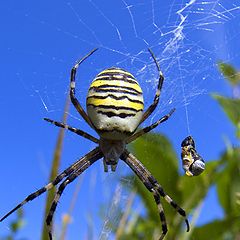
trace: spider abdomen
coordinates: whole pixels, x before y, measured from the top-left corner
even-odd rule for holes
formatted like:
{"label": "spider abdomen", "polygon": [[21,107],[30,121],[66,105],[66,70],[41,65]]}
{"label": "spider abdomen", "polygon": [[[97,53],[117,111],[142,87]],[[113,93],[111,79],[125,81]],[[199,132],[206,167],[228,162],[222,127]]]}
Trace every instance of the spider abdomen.
{"label": "spider abdomen", "polygon": [[109,68],[99,73],[90,85],[87,98],[87,108],[88,114],[94,126],[98,132],[103,138],[114,139],[123,139],[132,134],[136,129],[141,121],[144,105],[143,101],[142,90],[135,78],[128,72],[119,68]]}

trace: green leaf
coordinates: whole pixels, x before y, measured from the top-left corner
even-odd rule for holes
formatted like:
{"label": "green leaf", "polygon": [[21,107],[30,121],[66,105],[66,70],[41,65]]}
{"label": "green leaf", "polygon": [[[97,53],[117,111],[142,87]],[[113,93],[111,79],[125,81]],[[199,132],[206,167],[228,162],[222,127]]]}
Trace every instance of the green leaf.
{"label": "green leaf", "polygon": [[218,101],[218,102],[222,107],[224,111],[235,126],[239,129],[240,125],[240,99],[237,99],[227,98],[220,95],[214,94],[211,95]]}
{"label": "green leaf", "polygon": [[167,191],[171,194],[175,194],[178,190],[176,184],[179,176],[178,171],[178,159],[175,152],[170,143],[168,139],[162,135],[158,134],[153,134],[148,133],[148,134],[135,141],[132,145],[133,151],[136,156],[160,183],[162,183],[166,189],[170,189]]}
{"label": "green leaf", "polygon": [[234,238],[233,227],[233,225],[240,224],[238,223],[239,219],[237,218],[228,218],[230,219],[216,220],[211,222],[200,227],[195,228],[192,234],[191,239],[212,239],[217,240],[232,239],[236,239],[238,238]]}
{"label": "green leaf", "polygon": [[219,62],[218,65],[218,66],[220,70],[223,74],[226,79],[230,82],[230,84],[234,85],[238,85],[240,82],[240,73],[233,67],[229,64],[227,64],[223,62]]}
{"label": "green leaf", "polygon": [[17,221],[12,222],[10,226],[11,228],[11,232],[13,233],[17,233],[24,225],[24,221],[22,219],[18,219]]}
{"label": "green leaf", "polygon": [[239,200],[240,186],[239,181],[240,183],[240,148],[234,148],[227,150],[222,156],[222,158],[226,160],[225,161],[226,164],[219,175],[219,177],[216,182],[217,184],[217,188],[219,199],[219,201],[221,205],[224,209],[225,213],[228,217],[239,216],[240,208]]}

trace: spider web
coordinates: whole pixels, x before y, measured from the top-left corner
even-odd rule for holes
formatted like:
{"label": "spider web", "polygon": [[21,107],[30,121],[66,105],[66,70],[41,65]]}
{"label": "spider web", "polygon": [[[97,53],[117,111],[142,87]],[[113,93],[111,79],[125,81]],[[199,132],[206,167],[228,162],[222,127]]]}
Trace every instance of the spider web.
{"label": "spider web", "polygon": [[[35,5],[28,4],[23,13],[17,12],[13,6],[9,7],[12,13],[23,18],[26,23],[34,25],[34,29],[29,26],[25,29],[31,29],[31,34],[35,34],[44,42],[30,51],[27,47],[20,51],[17,47],[9,46],[8,51],[14,55],[23,54],[33,59],[38,58],[37,67],[15,70],[15,76],[27,96],[33,99],[35,106],[39,111],[40,118],[44,116],[54,119],[59,119],[61,115],[68,88],[69,71],[75,61],[95,47],[99,48],[97,53],[82,65],[77,82],[77,91],[80,102],[84,103],[88,86],[95,75],[105,67],[116,66],[124,68],[135,75],[143,89],[146,107],[150,105],[153,99],[158,80],[156,67],[147,49],[151,48],[155,54],[165,77],[164,85],[159,106],[146,124],[152,123],[172,109],[177,108],[176,118],[179,123],[169,123],[167,129],[163,128],[174,141],[175,146],[179,146],[179,139],[175,139],[177,131],[183,138],[191,132],[197,132],[199,121],[194,125],[195,120],[205,111],[204,107],[199,107],[199,100],[214,89],[223,90],[224,86],[219,83],[220,76],[216,67],[216,62],[221,59],[234,64],[239,57],[239,51],[233,51],[240,33],[236,26],[239,21],[240,6],[237,1],[210,0],[206,1],[194,0],[184,1],[172,0],[166,1],[150,0],[119,0],[105,3],[95,0],[90,0],[83,2],[73,0],[47,4],[48,10],[44,9],[44,3]],[[95,226],[97,230],[101,228],[100,239],[107,239],[111,237],[112,231],[108,224],[110,220],[113,225],[118,223],[119,219],[116,214],[128,200],[127,194],[117,182],[119,175],[124,175],[124,166],[119,165],[119,174],[107,176],[100,174],[101,182],[105,189],[96,190],[96,183],[92,183],[98,194],[104,190],[104,201],[109,203],[109,211],[104,213],[106,220],[103,226]],[[73,142],[76,137],[68,136],[67,147],[73,152],[64,154],[70,159],[85,154],[93,145],[88,145],[79,151],[78,145]],[[74,126],[83,125],[83,130],[87,129],[83,122],[73,110],[67,114]],[[210,109],[206,109],[205,115],[217,122],[218,120],[212,116]],[[92,173],[103,171],[102,165],[88,171]],[[112,182],[116,182],[113,188],[105,186]],[[91,201],[91,206],[97,208],[97,204]],[[95,231],[93,237],[99,236],[99,232]],[[42,169],[47,174],[47,166]],[[43,10],[39,13],[39,7]],[[97,196],[92,194],[92,198]],[[41,36],[45,36],[46,40]]]}
{"label": "spider web", "polygon": [[[105,67],[113,65],[125,68],[134,74],[142,86],[146,95],[151,97],[145,99],[147,106],[151,103],[157,83],[157,74],[156,67],[148,53],[147,48],[151,48],[159,60],[161,68],[166,79],[161,98],[160,107],[152,118],[152,122],[161,113],[173,107],[180,108],[184,107],[191,103],[194,98],[209,91],[204,86],[207,79],[218,78],[215,65],[217,60],[224,58],[227,62],[237,58],[227,51],[225,44],[229,44],[239,35],[236,31],[232,37],[228,28],[232,21],[237,21],[239,6],[233,1],[226,3],[222,1],[201,1],[193,0],[185,2],[170,1],[164,7],[160,1],[137,1],[139,2],[121,0],[103,5],[89,0],[83,6],[76,1],[62,3],[66,10],[67,14],[72,15],[70,20],[73,25],[66,28],[62,22],[51,23],[46,20],[39,21],[43,26],[59,32],[63,36],[70,38],[83,53],[76,52],[76,58],[72,57],[73,61],[83,55],[88,50],[96,47],[100,48],[101,53],[97,53],[91,61],[95,63],[86,70],[91,70],[91,77]],[[56,96],[56,90],[50,90],[59,86],[54,82],[52,86],[46,83],[38,86],[40,81],[36,81],[36,85],[32,85],[30,90],[31,94],[37,96],[43,107],[47,112],[60,111],[62,103],[57,103],[62,97]],[[51,56],[44,52],[39,52],[39,55],[61,63],[67,63],[67,60]],[[84,84],[84,88],[80,90],[84,102],[88,84]],[[212,38],[218,34],[225,36],[224,45],[221,39]],[[57,78],[61,81],[65,81],[65,75],[58,75]],[[108,56],[99,64],[98,59],[105,55]],[[87,80],[89,84],[92,78],[85,74]],[[67,94],[68,85],[64,84],[65,88],[64,94]],[[26,15],[27,18],[33,19],[32,15]],[[119,15],[114,16],[117,10]],[[46,81],[50,80],[47,75]]]}

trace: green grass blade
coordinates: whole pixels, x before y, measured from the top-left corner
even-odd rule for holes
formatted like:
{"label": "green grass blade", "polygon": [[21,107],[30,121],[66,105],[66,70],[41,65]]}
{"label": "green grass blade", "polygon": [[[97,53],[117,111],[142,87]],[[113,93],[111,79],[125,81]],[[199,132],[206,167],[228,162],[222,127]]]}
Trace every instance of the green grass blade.
{"label": "green grass blade", "polygon": [[[51,171],[49,181],[51,181],[57,176],[59,169],[60,162],[63,146],[64,135],[65,129],[61,128],[60,127],[55,149],[54,151],[54,155],[53,157]],[[49,240],[46,226],[45,221],[46,218],[48,214],[52,201],[53,201],[56,189],[54,188],[49,191],[48,190],[45,206],[45,212],[43,222],[43,226],[41,238],[43,240]],[[66,100],[63,117],[63,122],[66,123],[67,117],[67,113],[69,109],[70,102],[69,95]]]}

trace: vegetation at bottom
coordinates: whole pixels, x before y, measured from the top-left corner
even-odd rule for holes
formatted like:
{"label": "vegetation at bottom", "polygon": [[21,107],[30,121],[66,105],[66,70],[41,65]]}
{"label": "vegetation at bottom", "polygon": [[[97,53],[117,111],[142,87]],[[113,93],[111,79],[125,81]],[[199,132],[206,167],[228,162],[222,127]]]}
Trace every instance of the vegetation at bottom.
{"label": "vegetation at bottom", "polygon": [[[183,176],[179,175],[178,163],[178,159],[174,150],[170,142],[165,136],[158,134],[148,134],[135,141],[131,146],[132,150],[164,188],[169,195],[181,206],[184,208],[190,217],[191,232],[186,233],[183,218],[177,214],[173,208],[164,202],[164,198],[162,201],[166,216],[169,230],[165,238],[167,240],[181,240],[190,239],[203,240],[207,239],[222,240],[240,240],[240,146],[234,146],[226,139],[226,148],[219,157],[218,159],[207,161],[205,170],[201,175],[194,177]],[[160,222],[157,207],[151,194],[146,190],[144,185],[134,176],[128,176],[133,178],[133,184],[136,192],[143,202],[147,212],[144,216],[135,211],[131,207],[131,211],[123,224],[115,229],[116,233],[120,232],[122,234],[117,234],[117,239],[121,240],[148,239],[158,239],[161,233]],[[212,96],[219,104],[229,119],[235,127],[237,139],[240,139],[240,73],[235,70],[231,65],[220,62],[218,65],[221,72],[231,85],[233,92],[233,97],[227,97],[217,94],[212,94]],[[218,201],[225,215],[221,219],[217,219],[200,226],[196,225],[197,220],[200,216],[201,210],[207,194],[212,187],[216,188]]]}
{"label": "vegetation at bottom", "polygon": [[[190,239],[203,240],[207,239],[222,240],[240,240],[240,147],[232,145],[230,141],[226,141],[226,148],[219,157],[220,158],[207,161],[205,170],[201,175],[194,177],[183,176],[179,174],[178,159],[176,153],[167,137],[159,134],[147,134],[134,142],[130,147],[134,153],[143,163],[164,188],[169,195],[182,207],[185,209],[189,217],[191,227],[191,231],[187,233],[183,218],[177,214],[175,210],[162,199],[162,202],[166,216],[169,230],[165,238],[167,240],[181,240]],[[161,233],[161,227],[157,208],[151,193],[148,192],[144,186],[134,175],[127,176],[132,179],[131,193],[124,212],[119,212],[120,219],[118,224],[114,224],[113,231],[115,235],[115,239],[122,240],[128,240],[141,239],[145,240],[158,239]],[[226,97],[215,93],[211,95],[219,104],[236,129],[236,137],[240,140],[240,73],[234,69],[231,65],[220,62],[218,66],[221,72],[231,85],[233,92],[232,97]],[[213,187],[216,189],[218,202],[224,213],[224,215],[221,219],[217,219],[200,226],[196,224],[201,212],[203,204],[209,191]],[[8,236],[0,236],[0,239],[7,240],[23,240],[16,237],[18,233],[24,226],[24,219],[23,210],[18,210],[16,217],[10,224],[10,232]],[[53,166],[51,177],[52,179],[56,175],[59,163],[59,157],[62,150],[62,144],[59,143],[64,135],[60,134],[56,148]],[[134,207],[134,198],[140,198],[146,210],[145,214],[139,213]],[[63,223],[64,234],[57,234],[61,236],[61,240],[67,239],[65,234],[72,215],[68,213]],[[52,192],[46,202],[46,208],[47,210],[52,199]],[[47,239],[45,228],[43,228],[42,240]]]}

